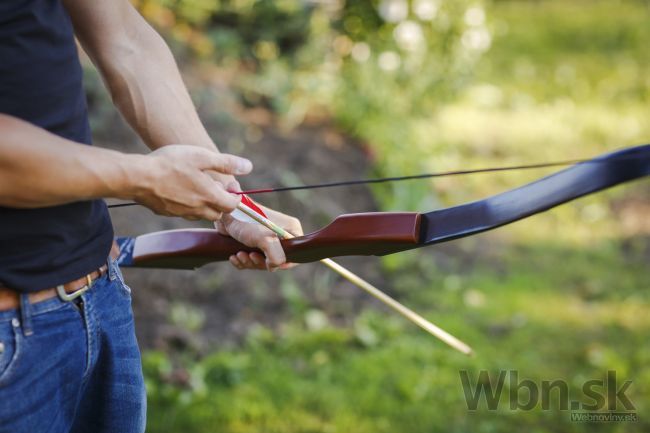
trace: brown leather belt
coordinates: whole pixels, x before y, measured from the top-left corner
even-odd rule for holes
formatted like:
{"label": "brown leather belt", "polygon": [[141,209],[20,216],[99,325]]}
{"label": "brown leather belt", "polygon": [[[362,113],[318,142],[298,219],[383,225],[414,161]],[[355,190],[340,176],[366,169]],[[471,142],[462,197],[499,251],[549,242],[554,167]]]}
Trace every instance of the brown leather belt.
{"label": "brown leather belt", "polygon": [[[106,274],[109,265],[105,264],[96,270],[80,278],[58,286],[30,293],[28,295],[29,302],[32,304],[44,301],[52,298],[58,295],[63,301],[70,301],[76,298],[85,292],[91,287],[93,282],[105,274]],[[20,304],[20,292],[0,285],[0,312],[9,310],[19,308]],[[114,259],[120,251],[114,243],[110,256]]]}
{"label": "brown leather belt", "polygon": [[[105,263],[105,265],[85,276],[57,287],[50,288],[30,293],[28,296],[29,302],[32,304],[50,299],[62,292],[69,298],[63,300],[70,300],[75,298],[90,288],[93,282],[107,272],[108,267]],[[13,289],[0,287],[0,311],[5,311],[18,308],[20,305],[20,293]]]}

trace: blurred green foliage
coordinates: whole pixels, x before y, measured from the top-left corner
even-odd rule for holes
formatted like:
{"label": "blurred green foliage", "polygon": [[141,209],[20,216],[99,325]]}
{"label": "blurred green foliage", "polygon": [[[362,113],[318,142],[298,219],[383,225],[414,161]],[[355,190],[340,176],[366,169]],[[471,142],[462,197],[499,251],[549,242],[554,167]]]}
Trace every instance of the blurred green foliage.
{"label": "blurred green foliage", "polygon": [[[296,126],[311,112],[325,111],[349,133],[370,142],[380,170],[397,173],[424,169],[412,162],[417,159],[418,138],[413,124],[428,120],[440,105],[458,92],[467,83],[474,64],[490,46],[492,37],[483,7],[475,0],[440,1],[436,0],[377,0],[312,2],[297,0],[240,0],[207,2],[203,0],[144,0],[138,3],[145,16],[182,44],[223,68],[236,70],[233,86],[237,89],[244,105],[267,106],[281,115],[288,126]],[[427,185],[412,185],[408,201],[402,200],[395,205],[412,205],[427,194]],[[399,151],[405,148],[409,142],[409,152]]]}
{"label": "blurred green foliage", "polygon": [[[552,1],[534,2],[498,1],[488,8],[474,0],[447,1],[431,0],[377,0],[312,2],[297,0],[140,0],[136,3],[145,16],[168,36],[183,63],[198,58],[217,65],[222,71],[229,71],[230,83],[243,105],[268,107],[281,116],[287,126],[295,126],[310,116],[333,118],[343,130],[367,143],[379,174],[392,175],[457,168],[472,162],[477,147],[488,148],[503,125],[516,128],[520,120],[512,115],[524,112],[527,119],[548,117],[547,105],[557,104],[579,115],[600,106],[613,113],[612,106],[638,107],[647,104],[650,94],[648,5],[642,1]],[[576,148],[578,157],[586,155],[594,142],[626,144],[648,130],[648,117],[638,109],[630,117],[605,120],[602,112],[588,114],[591,119],[600,118],[589,127],[589,145]],[[375,190],[385,209],[425,209],[431,206],[432,190],[429,183],[383,185]],[[492,120],[498,124],[472,136],[473,143],[459,143],[454,126],[472,128],[473,124]],[[463,118],[440,116],[441,109],[448,108],[450,101],[466,101],[460,111]],[[489,108],[497,119],[467,119],[465,107],[471,110]],[[480,149],[479,163],[492,163],[489,152]],[[610,126],[622,123],[630,126],[619,141],[619,129]],[[515,148],[512,154],[529,161],[535,154],[526,154]],[[548,158],[554,159],[563,154],[551,145]],[[572,123],[571,114],[548,122]],[[503,155],[497,155],[494,164],[503,163]],[[566,142],[566,137],[544,137]]]}
{"label": "blurred green foliage", "polygon": [[[518,254],[506,258],[507,273],[481,266],[468,273],[460,263],[455,271],[431,277],[429,287],[418,289],[406,281],[410,293],[402,298],[412,305],[435,305],[425,316],[475,345],[476,356],[470,359],[456,353],[400,318],[385,312],[369,311],[358,317],[353,327],[343,329],[328,325],[309,329],[305,316],[299,315],[279,334],[260,327],[240,349],[223,351],[173,367],[166,355],[153,351],[144,358],[150,401],[150,431],[219,432],[390,432],[469,431],[484,432],[517,430],[591,432],[648,430],[647,419],[635,424],[572,423],[568,411],[558,411],[558,402],[553,398],[551,410],[509,411],[505,392],[498,411],[487,410],[483,401],[477,411],[467,411],[458,370],[468,370],[473,381],[481,368],[496,374],[501,369],[517,369],[520,376],[536,381],[562,379],[568,382],[571,398],[587,402],[581,388],[586,380],[603,378],[607,369],[616,370],[619,376],[634,380],[628,395],[641,417],[650,407],[650,350],[646,343],[650,317],[649,295],[638,290],[647,280],[643,261],[629,262],[614,252],[609,253],[571,250],[551,245],[521,248]],[[551,254],[567,263],[567,268],[559,270]],[[607,271],[615,265],[623,279]]]}
{"label": "blurred green foliage", "polygon": [[[575,202],[487,237],[456,242],[449,254],[420,251],[386,257],[380,261],[398,298],[474,346],[478,357],[466,360],[391,314],[365,311],[351,328],[337,328],[322,311],[314,310],[289,276],[280,287],[293,319],[279,333],[257,326],[242,346],[205,356],[187,351],[179,355],[151,352],[144,357],[150,400],[149,424],[151,432],[321,432],[532,431],[647,431],[650,426],[644,416],[650,407],[650,352],[647,344],[650,327],[650,278],[647,271],[647,186],[633,185]],[[646,1],[439,1],[141,0],[136,3],[145,16],[164,33],[187,68],[195,62],[213,63],[228,74],[242,105],[269,108],[291,127],[311,117],[333,119],[342,130],[363,140],[374,158],[377,175],[391,175],[586,157],[617,147],[648,141],[650,84],[650,9]],[[634,381],[630,395],[642,420],[633,424],[573,424],[565,411],[467,411],[457,372],[518,368],[521,375],[536,380],[565,378],[575,393],[585,380],[601,378],[609,368]],[[424,210],[478,198],[533,179],[540,174],[519,172],[382,186],[373,190],[384,209]],[[203,318],[178,305],[174,317],[200,325]]]}

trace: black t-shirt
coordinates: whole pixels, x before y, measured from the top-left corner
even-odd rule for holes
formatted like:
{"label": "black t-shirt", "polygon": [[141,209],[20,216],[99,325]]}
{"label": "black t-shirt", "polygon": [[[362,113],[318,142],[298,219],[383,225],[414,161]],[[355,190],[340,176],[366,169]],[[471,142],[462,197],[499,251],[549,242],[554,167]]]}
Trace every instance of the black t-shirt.
{"label": "black t-shirt", "polygon": [[[82,85],[82,73],[70,19],[59,0],[0,0],[0,112],[25,120],[65,138],[81,143],[91,144],[91,136],[88,122],[86,101]],[[113,236],[113,230],[105,203],[101,199],[38,209],[16,209],[0,207],[0,284],[25,292],[52,287],[81,277],[99,267],[106,261]]]}

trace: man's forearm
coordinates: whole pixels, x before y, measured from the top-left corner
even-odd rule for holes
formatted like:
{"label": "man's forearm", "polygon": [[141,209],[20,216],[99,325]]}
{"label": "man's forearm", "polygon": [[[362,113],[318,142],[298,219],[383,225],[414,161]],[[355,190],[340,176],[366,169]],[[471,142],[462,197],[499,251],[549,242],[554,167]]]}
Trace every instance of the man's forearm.
{"label": "man's forearm", "polygon": [[215,145],[207,133],[198,116],[193,103],[183,82],[174,59],[166,43],[154,29],[126,2],[110,3],[110,6],[91,6],[68,0],[77,33],[85,49],[102,74],[115,104],[130,124],[151,149],[171,144],[192,144],[215,150]]}
{"label": "man's forearm", "polygon": [[127,154],[77,143],[64,139],[28,123],[10,116],[0,114],[0,206],[23,208],[36,208],[89,199],[111,197],[135,201],[148,207],[159,214],[205,219],[214,221],[220,218],[222,212],[232,212],[239,201],[238,197],[225,191],[221,183],[214,181],[210,173],[217,173],[221,176],[245,175],[253,169],[250,161],[232,155],[222,154],[196,146],[166,146],[147,155]]}
{"label": "man's forearm", "polygon": [[50,206],[75,201],[104,197],[133,198],[133,169],[144,156],[138,155],[128,155],[113,151],[80,144],[62,138],[14,117],[0,114],[0,206],[27,208]]}
{"label": "man's forearm", "polygon": [[217,149],[200,120],[168,47],[157,33],[147,26],[139,42],[131,53],[115,60],[114,64],[101,69],[116,105],[128,121],[137,131],[151,149],[170,144],[187,144],[196,145],[212,149]]}

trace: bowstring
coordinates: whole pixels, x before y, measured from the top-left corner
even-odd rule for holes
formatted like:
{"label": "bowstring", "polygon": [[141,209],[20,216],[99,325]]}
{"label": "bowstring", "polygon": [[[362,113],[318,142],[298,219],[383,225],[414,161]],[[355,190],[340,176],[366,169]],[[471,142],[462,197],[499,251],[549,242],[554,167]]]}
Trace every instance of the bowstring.
{"label": "bowstring", "polygon": [[[336,187],[361,185],[424,179],[428,178],[447,177],[472,174],[494,172],[524,170],[557,167],[573,165],[581,163],[610,163],[614,160],[582,159],[573,159],[560,161],[541,163],[494,167],[465,170],[460,170],[419,174],[415,175],[400,176],[353,180],[330,182],[306,185],[299,185],[256,189],[252,189],[234,193],[240,195],[255,195],[276,192],[285,192],[303,190],[330,188]],[[107,208],[118,208],[139,205],[139,203],[133,202],[111,204]],[[621,159],[629,159],[627,158],[616,158],[614,161]]]}

